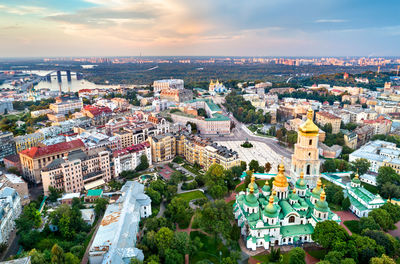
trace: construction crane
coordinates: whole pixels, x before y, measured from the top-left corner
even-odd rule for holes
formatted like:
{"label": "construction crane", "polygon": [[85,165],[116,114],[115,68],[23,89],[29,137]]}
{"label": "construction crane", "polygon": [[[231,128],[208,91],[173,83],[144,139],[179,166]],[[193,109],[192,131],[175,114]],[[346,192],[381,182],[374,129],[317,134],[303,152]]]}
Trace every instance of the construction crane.
{"label": "construction crane", "polygon": [[378,66],[378,69],[377,74],[381,73],[380,72],[380,66]]}
{"label": "construction crane", "polygon": [[399,72],[400,66],[399,64],[397,67],[397,72],[396,76],[399,76]]}

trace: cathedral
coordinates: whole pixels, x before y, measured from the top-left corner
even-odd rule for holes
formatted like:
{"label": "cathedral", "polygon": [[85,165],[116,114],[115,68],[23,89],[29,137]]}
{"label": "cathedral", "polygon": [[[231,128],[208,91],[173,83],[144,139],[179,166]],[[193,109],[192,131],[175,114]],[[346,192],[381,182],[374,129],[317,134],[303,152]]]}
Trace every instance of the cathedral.
{"label": "cathedral", "polygon": [[327,220],[333,220],[340,223],[340,217],[331,211],[326,200],[326,195],[319,175],[318,144],[318,127],[312,122],[313,112],[309,110],[307,116],[307,121],[299,127],[298,139],[292,159],[292,175],[291,179],[293,187],[289,186],[288,179],[285,175],[285,169],[283,164],[279,165],[278,172],[273,181],[272,188],[268,185],[268,181],[262,186],[257,185],[254,174],[252,174],[251,181],[246,190],[239,193],[233,206],[234,215],[249,250],[255,250],[260,247],[268,250],[271,246],[286,245],[297,245],[308,242],[312,242],[311,236],[317,223]]}

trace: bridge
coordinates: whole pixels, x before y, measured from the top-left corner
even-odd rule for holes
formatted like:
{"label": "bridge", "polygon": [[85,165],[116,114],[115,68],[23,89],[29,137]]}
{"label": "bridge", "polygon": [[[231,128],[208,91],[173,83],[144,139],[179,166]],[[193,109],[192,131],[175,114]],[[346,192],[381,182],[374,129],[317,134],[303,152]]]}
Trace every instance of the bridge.
{"label": "bridge", "polygon": [[[62,76],[67,76],[67,81],[70,82],[72,81],[72,77],[71,72],[70,70],[60,71],[62,70],[55,70],[48,73],[44,76],[38,76],[34,79],[26,83],[22,84],[19,88],[23,91],[27,91],[33,89],[33,87],[42,81],[46,81],[51,82],[51,76],[55,73],[57,77],[57,80],[60,84],[62,81]],[[83,77],[82,73],[78,72],[76,72],[76,76],[77,80],[79,80],[83,79]],[[62,73],[65,72],[65,74]]]}

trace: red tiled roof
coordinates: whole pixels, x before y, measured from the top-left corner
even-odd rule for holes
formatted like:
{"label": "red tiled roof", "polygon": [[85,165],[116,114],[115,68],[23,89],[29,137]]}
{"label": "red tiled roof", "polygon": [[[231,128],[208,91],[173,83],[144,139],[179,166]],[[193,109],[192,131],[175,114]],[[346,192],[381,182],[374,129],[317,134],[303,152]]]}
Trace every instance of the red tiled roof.
{"label": "red tiled roof", "polygon": [[118,150],[113,152],[113,157],[118,157],[116,156],[124,155],[130,153],[138,152],[144,150],[145,148],[149,148],[150,146],[149,142],[145,142],[134,145],[131,146],[123,149],[122,150]]}
{"label": "red tiled roof", "polygon": [[23,154],[28,156],[32,158],[36,158],[49,155],[55,153],[60,153],[69,151],[75,149],[81,148],[85,146],[83,142],[79,139],[68,142],[64,142],[56,144],[43,147],[32,147],[32,148],[21,151],[20,154]]}
{"label": "red tiled roof", "polygon": [[96,116],[99,115],[104,112],[105,113],[112,113],[112,110],[108,107],[98,107],[90,105],[86,105],[85,107],[84,105],[84,110],[89,111],[92,115]]}
{"label": "red tiled roof", "polygon": [[335,115],[328,112],[320,111],[321,112],[317,112],[316,114],[322,116],[323,116],[330,119],[341,119],[341,118]]}

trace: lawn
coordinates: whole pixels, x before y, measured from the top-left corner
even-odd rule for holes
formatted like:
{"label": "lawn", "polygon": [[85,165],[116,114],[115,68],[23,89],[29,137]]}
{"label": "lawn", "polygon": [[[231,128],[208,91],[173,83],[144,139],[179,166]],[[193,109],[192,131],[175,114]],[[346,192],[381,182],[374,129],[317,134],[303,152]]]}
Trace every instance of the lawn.
{"label": "lawn", "polygon": [[[235,192],[245,191],[247,187],[248,186],[246,186],[243,184],[239,185],[235,190]],[[256,182],[259,187],[263,187],[265,183],[266,180],[256,180]]]}
{"label": "lawn", "polygon": [[306,252],[311,255],[313,257],[320,260],[325,258],[325,256],[327,253],[328,252],[324,249],[320,249],[316,250],[311,250]]}
{"label": "lawn", "polygon": [[343,224],[353,233],[359,234],[360,232],[360,225],[358,220],[347,220],[349,221],[344,221]]}
{"label": "lawn", "polygon": [[[264,264],[265,263],[275,263],[269,261],[270,255],[271,254],[261,254],[263,255],[258,255],[251,257]],[[283,258],[282,262],[278,262],[284,264],[290,263],[289,262],[289,253],[283,253]]]}
{"label": "lawn", "polygon": [[198,176],[199,176],[203,175],[200,173],[198,169],[196,169],[192,166],[188,164],[185,164],[181,167],[183,167],[192,173]]}
{"label": "lawn", "polygon": [[221,259],[230,256],[230,252],[228,248],[223,244],[221,240],[213,236],[211,237],[205,235],[197,231],[190,232],[190,237],[192,241],[198,237],[201,241],[203,245],[202,247],[191,255],[190,254],[190,259],[189,263],[196,263],[197,261],[209,259],[213,263],[220,263],[220,251],[221,253]]}
{"label": "lawn", "polygon": [[194,191],[178,194],[177,197],[182,198],[188,203],[192,200],[202,198],[206,198],[206,197],[202,191],[197,190],[195,191]]}

